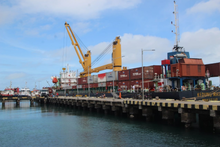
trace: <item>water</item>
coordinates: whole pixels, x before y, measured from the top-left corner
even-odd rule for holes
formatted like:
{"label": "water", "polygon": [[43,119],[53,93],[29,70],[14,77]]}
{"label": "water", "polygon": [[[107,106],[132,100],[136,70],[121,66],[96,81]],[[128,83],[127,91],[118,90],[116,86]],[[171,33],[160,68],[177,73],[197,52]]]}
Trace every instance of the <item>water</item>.
{"label": "water", "polygon": [[3,147],[40,147],[48,146],[55,147],[59,147],[63,146],[68,147],[86,147],[90,146],[92,147],[103,146],[108,147],[123,146],[130,147],[156,146],[154,147],[161,146],[165,147],[168,146],[219,146],[220,142],[219,136],[211,133],[203,132],[198,129],[193,129],[189,130],[182,127],[174,127],[169,125],[156,123],[149,123],[139,120],[134,120],[124,117],[110,115],[98,114],[99,113],[54,106],[46,106],[35,104],[34,108],[29,106],[29,101],[22,101],[19,108],[16,107],[14,102],[6,102],[5,108],[0,107],[0,146]]}

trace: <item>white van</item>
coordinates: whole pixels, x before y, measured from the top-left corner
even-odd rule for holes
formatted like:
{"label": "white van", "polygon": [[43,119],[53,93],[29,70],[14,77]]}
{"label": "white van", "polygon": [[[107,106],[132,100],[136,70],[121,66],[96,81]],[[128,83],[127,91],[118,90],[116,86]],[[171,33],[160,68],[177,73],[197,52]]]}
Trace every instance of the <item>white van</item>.
{"label": "white van", "polygon": [[40,96],[43,97],[49,96],[49,90],[47,89],[42,89],[40,93]]}

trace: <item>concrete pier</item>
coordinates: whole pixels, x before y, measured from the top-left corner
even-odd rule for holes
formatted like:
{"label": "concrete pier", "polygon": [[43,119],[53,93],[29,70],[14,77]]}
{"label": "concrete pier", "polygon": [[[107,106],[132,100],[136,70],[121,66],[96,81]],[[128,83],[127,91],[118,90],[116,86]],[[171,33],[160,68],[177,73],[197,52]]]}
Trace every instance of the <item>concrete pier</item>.
{"label": "concrete pier", "polygon": [[56,98],[48,97],[49,98],[41,97],[0,97],[0,101],[2,102],[2,108],[8,100],[14,100],[19,107],[21,100],[30,100],[30,106],[34,106],[34,102],[40,103],[44,105],[51,105],[53,104],[60,107],[68,107],[75,108],[81,110],[88,110],[94,112],[108,114],[113,114],[117,116],[122,115],[128,116],[130,118],[139,118],[141,117],[146,119],[146,121],[157,120],[166,122],[170,124],[177,122],[183,124],[187,128],[192,127],[194,123],[198,123],[201,128],[211,128],[215,131],[220,131],[220,101],[211,101],[207,102],[203,101],[181,101],[169,99],[157,99],[149,100],[127,99],[100,98],[90,97],[60,97]]}
{"label": "concrete pier", "polygon": [[220,102],[216,101],[211,102],[199,101],[178,101],[167,99],[169,100],[154,99],[156,100],[147,100],[125,99],[100,98],[90,97],[61,97],[57,98],[48,98],[47,101],[48,104],[59,104],[75,106],[79,108],[89,109],[90,111],[94,111],[99,113],[102,112],[106,114],[113,113],[115,116],[124,114],[131,118],[141,117],[145,117],[148,122],[156,118],[160,118],[160,119],[172,124],[176,121],[175,115],[179,117],[179,121],[187,128],[192,126],[193,123],[198,122],[201,127],[206,126],[212,126],[214,130],[220,130]]}

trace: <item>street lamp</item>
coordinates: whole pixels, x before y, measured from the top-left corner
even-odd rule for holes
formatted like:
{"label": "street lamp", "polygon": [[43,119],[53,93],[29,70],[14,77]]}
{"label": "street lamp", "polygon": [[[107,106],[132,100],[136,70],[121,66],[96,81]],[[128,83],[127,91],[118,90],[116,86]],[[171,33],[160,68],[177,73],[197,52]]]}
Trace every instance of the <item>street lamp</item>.
{"label": "street lamp", "polygon": [[[115,76],[114,69],[114,60],[116,59],[126,57],[124,56],[120,56],[122,57],[112,58],[112,68],[114,77],[113,78],[113,87],[111,88],[113,88],[112,92],[114,92],[114,80]],[[114,94],[113,97],[114,99]]]}
{"label": "street lamp", "polygon": [[78,68],[77,70],[77,98],[78,96]]}
{"label": "street lamp", "polygon": [[144,100],[144,82],[143,69],[143,51],[155,51],[155,49],[147,49],[145,50],[141,49],[142,57],[142,100]]}
{"label": "street lamp", "polygon": [[88,75],[87,80],[88,84],[88,88],[89,98],[90,96],[90,90],[89,77],[89,65],[88,67]]}

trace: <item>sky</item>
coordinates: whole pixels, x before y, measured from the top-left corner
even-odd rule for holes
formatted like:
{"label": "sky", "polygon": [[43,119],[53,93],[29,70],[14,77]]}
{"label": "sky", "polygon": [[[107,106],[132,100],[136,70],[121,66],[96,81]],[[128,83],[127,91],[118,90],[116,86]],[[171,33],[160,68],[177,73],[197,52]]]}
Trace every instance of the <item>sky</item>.
{"label": "sky", "polygon": [[[167,58],[167,52],[171,52],[175,41],[175,34],[170,32],[176,28],[170,23],[175,21],[173,12],[174,8],[173,0],[168,0],[164,1],[158,0],[80,0],[30,0],[0,0],[0,62],[0,90],[10,86],[10,80],[12,83],[12,87],[18,87],[22,88],[26,86],[32,90],[36,85],[38,89],[43,87],[52,86],[51,76],[57,76],[68,63],[71,71],[82,71],[82,67],[79,62],[79,60],[64,26],[65,22],[69,23],[72,29],[81,41],[82,49],[85,54],[87,50],[91,50],[91,55],[92,61],[114,40],[116,36],[121,36],[122,60],[122,64],[129,69],[137,67],[141,67],[141,49],[155,49],[155,52],[144,52],[144,66],[156,65],[160,65],[162,60]],[[184,47],[186,51],[189,51],[192,58],[202,58],[204,64],[220,62],[220,0],[175,0],[178,6],[179,28],[179,45]],[[109,51],[93,68],[104,64],[111,63],[111,51]],[[212,78],[213,85],[219,85],[219,78]],[[102,72],[109,72],[107,70]]]}

